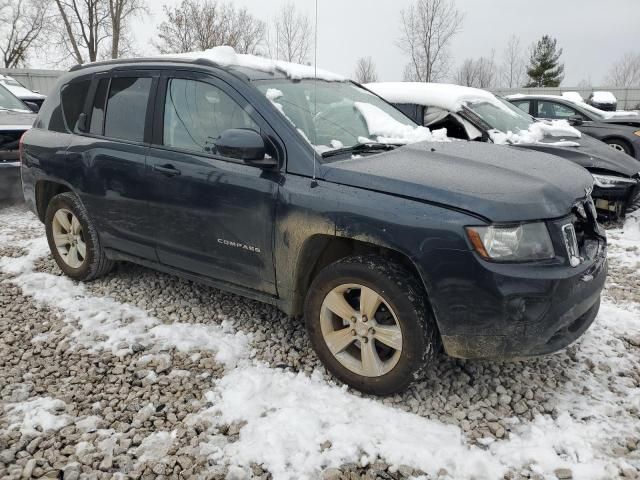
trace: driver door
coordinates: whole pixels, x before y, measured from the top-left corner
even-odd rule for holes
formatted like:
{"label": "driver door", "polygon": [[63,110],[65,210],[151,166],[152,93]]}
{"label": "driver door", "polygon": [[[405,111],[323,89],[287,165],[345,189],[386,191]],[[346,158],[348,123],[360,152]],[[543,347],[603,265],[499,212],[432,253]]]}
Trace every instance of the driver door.
{"label": "driver door", "polygon": [[154,143],[147,156],[147,174],[151,180],[150,216],[155,224],[157,257],[161,263],[180,270],[239,285],[270,294],[276,294],[273,258],[273,237],[278,175],[247,164],[240,160],[225,157],[217,153],[215,141],[226,130],[240,128],[253,129],[259,132],[268,127],[239,94],[225,82],[209,75],[195,72],[175,72],[161,79],[155,115]]}

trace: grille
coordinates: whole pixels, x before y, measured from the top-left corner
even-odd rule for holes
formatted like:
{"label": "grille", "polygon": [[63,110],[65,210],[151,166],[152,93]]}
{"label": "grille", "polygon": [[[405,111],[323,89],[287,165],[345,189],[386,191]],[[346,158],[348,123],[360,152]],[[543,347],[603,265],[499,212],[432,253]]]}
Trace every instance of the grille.
{"label": "grille", "polygon": [[9,132],[0,132],[0,162],[11,162],[19,160],[19,142],[21,137],[24,132],[22,131],[11,131]]}

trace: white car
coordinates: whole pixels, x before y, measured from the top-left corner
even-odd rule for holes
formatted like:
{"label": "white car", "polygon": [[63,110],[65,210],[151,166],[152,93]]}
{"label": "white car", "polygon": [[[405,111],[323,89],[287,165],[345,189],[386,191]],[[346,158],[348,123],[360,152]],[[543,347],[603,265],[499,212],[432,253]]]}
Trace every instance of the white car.
{"label": "white car", "polygon": [[27,104],[32,110],[37,112],[46,98],[47,97],[37,92],[32,91],[23,86],[23,85],[11,76],[0,74],[0,84],[1,84],[14,95]]}

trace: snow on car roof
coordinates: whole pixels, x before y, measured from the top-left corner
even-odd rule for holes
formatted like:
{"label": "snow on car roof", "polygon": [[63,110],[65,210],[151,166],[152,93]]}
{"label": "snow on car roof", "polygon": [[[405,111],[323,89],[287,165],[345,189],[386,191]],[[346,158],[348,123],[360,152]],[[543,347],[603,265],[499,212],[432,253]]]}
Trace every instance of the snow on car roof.
{"label": "snow on car roof", "polygon": [[268,73],[274,73],[279,72],[284,74],[289,78],[295,80],[318,78],[319,79],[329,81],[346,81],[346,78],[338,74],[316,68],[310,65],[305,65],[270,59],[254,55],[244,54],[238,54],[231,46],[219,46],[204,51],[200,51],[175,54],[170,54],[162,55],[163,58],[177,58],[198,60],[202,59],[211,61],[221,66],[233,66],[247,68]]}
{"label": "snow on car roof", "polygon": [[490,92],[479,89],[451,84],[408,82],[381,82],[366,84],[365,86],[391,103],[402,104],[416,104],[435,107],[454,112],[459,111],[465,103],[473,101],[486,101],[504,108],[503,104]]}
{"label": "snow on car roof", "polygon": [[617,100],[613,93],[606,91],[595,91],[592,93],[591,100],[594,102],[600,104],[616,104]]}

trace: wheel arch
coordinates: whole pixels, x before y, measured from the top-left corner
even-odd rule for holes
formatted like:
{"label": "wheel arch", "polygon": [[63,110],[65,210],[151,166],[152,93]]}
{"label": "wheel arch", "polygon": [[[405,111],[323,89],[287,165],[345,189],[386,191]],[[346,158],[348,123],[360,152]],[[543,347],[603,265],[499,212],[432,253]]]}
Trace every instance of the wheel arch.
{"label": "wheel arch", "polygon": [[324,234],[317,234],[308,238],[301,247],[294,273],[294,287],[290,313],[294,316],[302,315],[304,303],[308,289],[314,279],[323,268],[339,260],[353,255],[372,254],[394,261],[405,267],[416,276],[424,290],[432,314],[434,314],[429,297],[427,285],[417,266],[408,255],[398,250],[382,245],[346,237],[340,237]]}
{"label": "wheel arch", "polygon": [[35,187],[35,195],[37,215],[40,220],[44,222],[47,208],[51,200],[57,195],[67,192],[73,192],[72,188],[64,183],[58,181],[44,180],[37,180]]}
{"label": "wheel arch", "polygon": [[602,137],[601,141],[607,143],[612,140],[620,142],[625,144],[629,150],[630,151],[630,155],[635,157],[636,152],[634,147],[630,141],[622,136],[613,134],[615,135],[609,135]]}

